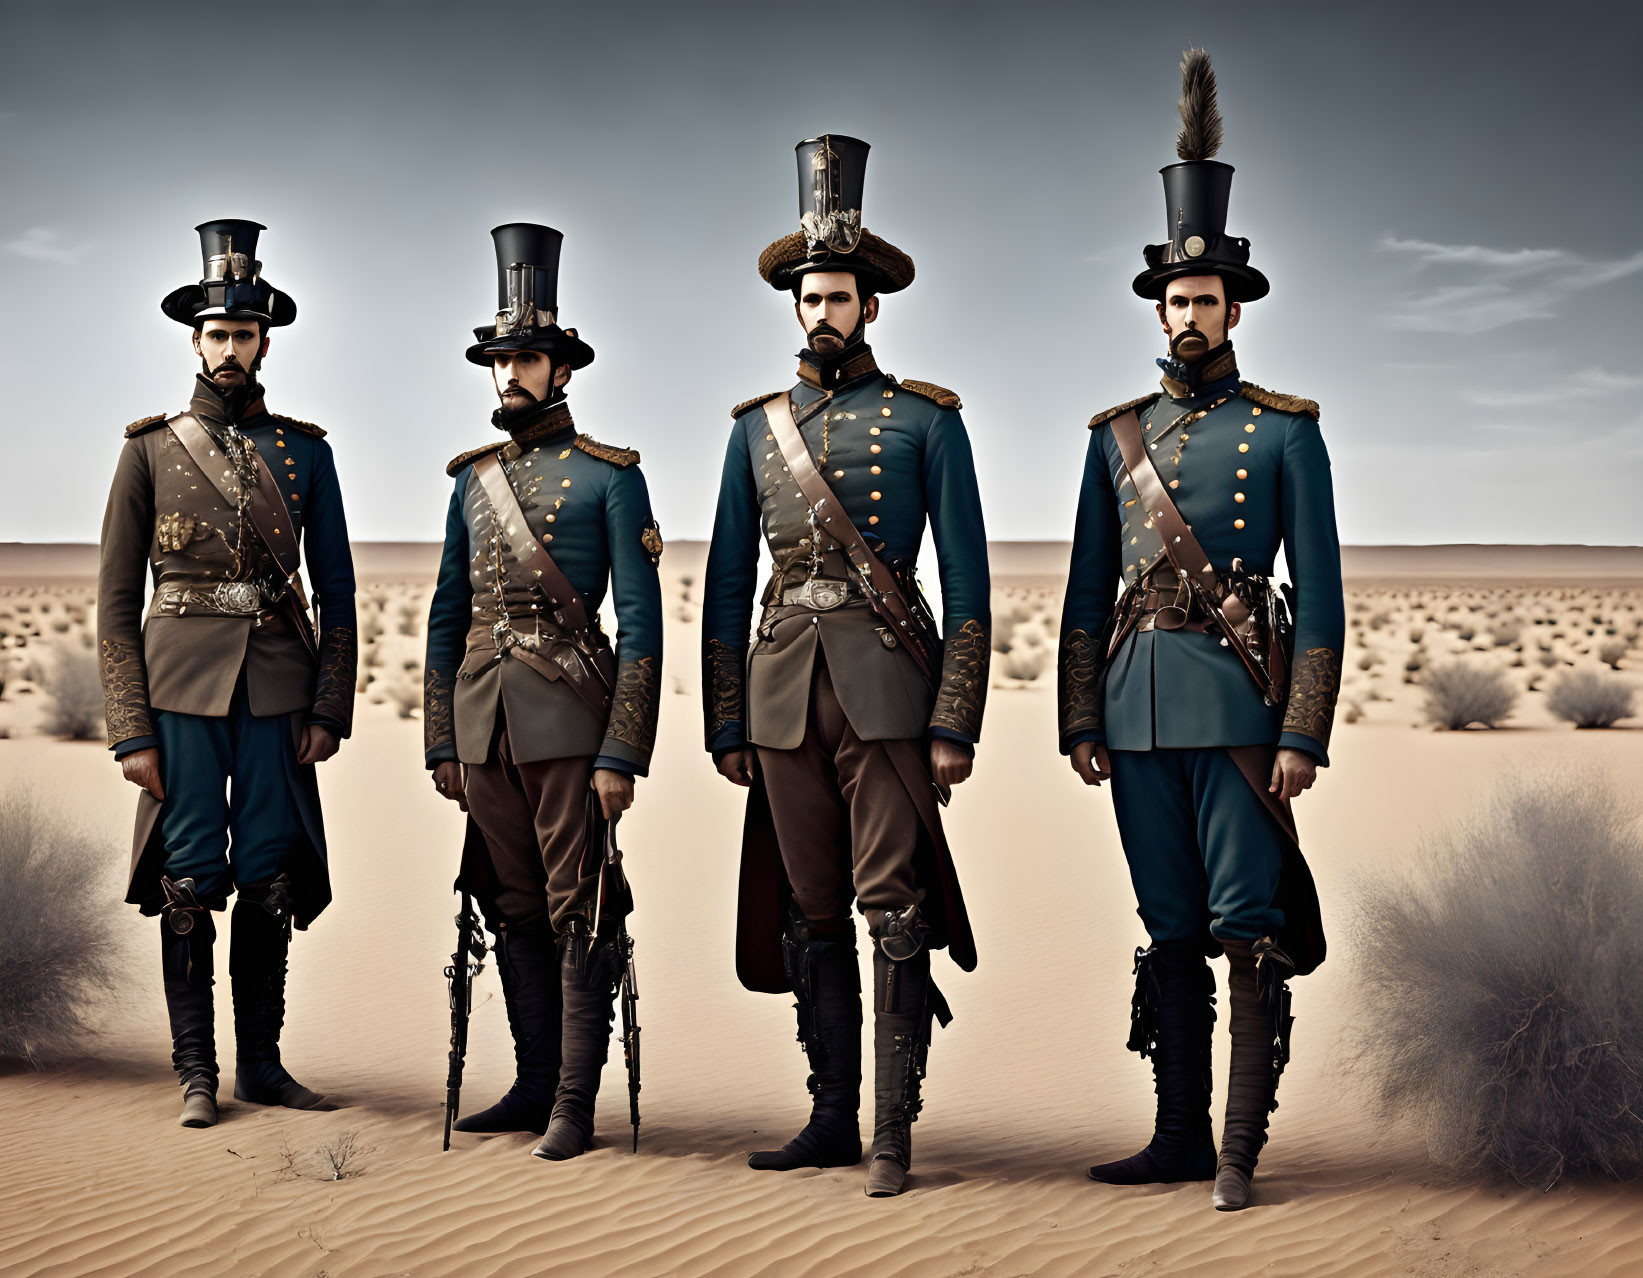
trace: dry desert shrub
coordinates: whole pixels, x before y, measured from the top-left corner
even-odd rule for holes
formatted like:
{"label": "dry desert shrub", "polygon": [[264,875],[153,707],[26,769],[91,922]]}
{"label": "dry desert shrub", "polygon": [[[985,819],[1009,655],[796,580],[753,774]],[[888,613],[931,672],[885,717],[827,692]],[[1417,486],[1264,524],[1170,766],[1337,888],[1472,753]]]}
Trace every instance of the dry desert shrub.
{"label": "dry desert shrub", "polygon": [[1385,1118],[1409,1121],[1420,1130],[1435,1163],[1460,1176],[1505,1174],[1546,1191],[1565,1175],[1591,1173],[1627,1180],[1643,1172],[1643,981],[1643,844],[1636,810],[1615,788],[1588,778],[1557,775],[1503,785],[1478,816],[1454,827],[1422,851],[1418,875],[1363,883],[1356,890],[1354,930],[1362,1007],[1356,1026],[1356,1059]]}
{"label": "dry desert shrub", "polygon": [[85,740],[100,736],[104,728],[104,700],[98,664],[93,654],[83,649],[57,648],[53,660],[41,666],[39,683],[50,701],[41,726],[47,734],[76,740]]}
{"label": "dry desert shrub", "polygon": [[1629,642],[1623,639],[1616,639],[1604,643],[1598,647],[1598,657],[1604,664],[1617,669],[1621,660],[1625,657],[1631,646]]}
{"label": "dry desert shrub", "polygon": [[1634,688],[1622,678],[1599,671],[1578,671],[1565,674],[1549,688],[1546,705],[1554,715],[1574,724],[1576,728],[1607,728],[1633,714]]}
{"label": "dry desert shrub", "polygon": [[1435,726],[1452,730],[1461,730],[1475,723],[1494,728],[1512,713],[1518,694],[1502,671],[1462,661],[1431,667],[1422,681],[1427,695],[1423,709],[1428,721]]}
{"label": "dry desert shrub", "polygon": [[16,789],[0,793],[0,1058],[22,1062],[34,1068],[85,1048],[95,1001],[113,987],[116,958],[107,910],[111,897],[103,880],[107,862],[105,847]]}

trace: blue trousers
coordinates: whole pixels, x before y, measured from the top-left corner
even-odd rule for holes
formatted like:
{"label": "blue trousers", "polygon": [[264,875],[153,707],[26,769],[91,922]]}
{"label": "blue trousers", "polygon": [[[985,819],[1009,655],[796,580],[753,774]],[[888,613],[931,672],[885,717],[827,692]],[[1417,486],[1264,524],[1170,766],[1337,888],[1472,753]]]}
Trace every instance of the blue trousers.
{"label": "blue trousers", "polygon": [[294,789],[297,756],[291,715],[260,717],[250,714],[242,678],[225,717],[209,717],[156,710],[154,717],[160,742],[160,771],[165,794],[159,827],[164,853],[164,873],[172,879],[193,877],[201,897],[225,895],[234,884],[264,883],[276,877],[287,852],[305,835]]}
{"label": "blue trousers", "polygon": [[1209,935],[1221,939],[1253,939],[1275,933],[1285,919],[1275,904],[1286,836],[1224,748],[1109,750],[1113,803],[1142,921],[1154,943],[1204,941]]}

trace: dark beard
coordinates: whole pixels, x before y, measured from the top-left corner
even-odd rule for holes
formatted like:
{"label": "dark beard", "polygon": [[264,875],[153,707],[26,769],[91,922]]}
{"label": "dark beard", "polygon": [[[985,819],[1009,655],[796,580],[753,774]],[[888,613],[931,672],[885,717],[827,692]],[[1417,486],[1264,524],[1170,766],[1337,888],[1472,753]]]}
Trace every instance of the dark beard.
{"label": "dark beard", "polygon": [[813,328],[807,336],[807,346],[810,351],[825,358],[839,352],[836,351],[820,351],[816,346],[816,338],[823,336],[830,336],[839,342],[841,350],[848,342],[846,336],[835,328],[823,320]]}
{"label": "dark beard", "polygon": [[1198,329],[1184,329],[1173,338],[1169,345],[1169,354],[1183,364],[1190,365],[1195,364],[1207,354],[1211,346],[1206,335]]}
{"label": "dark beard", "polygon": [[255,364],[244,382],[236,386],[225,387],[218,384],[211,375],[211,371],[202,359],[203,372],[198,376],[199,383],[208,389],[221,403],[227,420],[236,422],[246,408],[264,398],[265,391],[255,376]]}

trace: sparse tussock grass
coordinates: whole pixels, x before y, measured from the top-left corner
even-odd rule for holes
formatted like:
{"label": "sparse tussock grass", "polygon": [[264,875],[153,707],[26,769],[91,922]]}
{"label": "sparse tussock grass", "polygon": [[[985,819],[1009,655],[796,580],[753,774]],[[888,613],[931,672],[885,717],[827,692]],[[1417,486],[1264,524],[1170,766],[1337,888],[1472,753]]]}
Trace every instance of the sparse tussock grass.
{"label": "sparse tussock grass", "polygon": [[1632,715],[1635,690],[1624,678],[1601,671],[1571,671],[1559,678],[1548,691],[1546,704],[1553,714],[1581,728],[1607,728]]}
{"label": "sparse tussock grass", "polygon": [[42,722],[43,731],[51,735],[78,740],[88,740],[101,735],[104,728],[104,700],[98,663],[94,655],[82,648],[58,647],[51,661],[41,664],[39,682],[48,699],[48,707]]}
{"label": "sparse tussock grass", "polygon": [[1458,661],[1433,667],[1426,671],[1422,682],[1426,695],[1423,711],[1428,721],[1435,726],[1451,730],[1460,730],[1475,724],[1493,728],[1511,715],[1519,695],[1502,671],[1487,666]]}
{"label": "sparse tussock grass", "polygon": [[0,791],[0,1057],[36,1067],[85,1052],[97,998],[112,989],[117,955],[110,938],[114,895],[104,880],[108,866],[107,848],[19,790]]}
{"label": "sparse tussock grass", "polygon": [[1464,1178],[1504,1175],[1546,1191],[1565,1175],[1592,1174],[1627,1180],[1643,1173],[1643,933],[1643,835],[1636,807],[1616,789],[1588,777],[1556,774],[1504,784],[1481,811],[1423,848],[1417,873],[1357,885],[1353,929],[1361,1013],[1356,1021],[1354,1059],[1384,1119],[1408,1121],[1419,1130],[1436,1165]]}

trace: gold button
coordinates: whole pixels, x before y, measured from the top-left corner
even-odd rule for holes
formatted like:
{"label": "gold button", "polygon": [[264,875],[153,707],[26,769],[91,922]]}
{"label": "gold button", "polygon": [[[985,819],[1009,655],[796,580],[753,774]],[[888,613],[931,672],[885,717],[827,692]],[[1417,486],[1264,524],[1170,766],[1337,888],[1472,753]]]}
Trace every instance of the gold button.
{"label": "gold button", "polygon": [[845,471],[841,469],[836,469],[833,473],[835,478],[840,478],[844,477]]}
{"label": "gold button", "polygon": [[1247,423],[1244,429],[1248,433],[1253,433],[1256,428],[1254,423]]}
{"label": "gold button", "polygon": [[877,426],[870,427],[870,434],[876,436],[881,434],[881,428]]}
{"label": "gold button", "polygon": [[1181,442],[1187,442],[1190,436],[1184,432],[1180,436]]}
{"label": "gold button", "polygon": [[276,440],[276,447],[284,449],[286,445],[283,440]]}
{"label": "gold button", "polygon": [[562,460],[567,459],[570,455],[571,451],[570,449],[566,449],[559,454],[559,458]]}
{"label": "gold button", "polygon": [[283,428],[276,428],[276,434],[282,436],[283,436]]}
{"label": "gold button", "polygon": [[1239,453],[1247,453],[1249,450],[1249,444],[1246,442],[1239,444],[1238,449]]}
{"label": "gold button", "polygon": [[1170,480],[1168,487],[1172,489],[1175,489],[1179,487],[1179,479]]}
{"label": "gold button", "polygon": [[1237,470],[1236,475],[1240,480],[1247,478],[1248,474],[1246,469],[1241,468]]}
{"label": "gold button", "polygon": [[888,406],[881,409],[881,415],[885,417],[891,416],[891,410]]}
{"label": "gold button", "polygon": [[553,540],[553,536],[550,532],[544,535],[543,540],[546,542],[550,542]]}
{"label": "gold button", "polygon": [[877,501],[881,499],[882,495],[880,491],[871,491],[870,496],[871,500]]}
{"label": "gold button", "polygon": [[1258,406],[1251,409],[1251,414],[1254,416],[1260,416],[1263,410]]}
{"label": "gold button", "polygon": [[300,497],[298,493],[293,492],[291,495],[291,499],[294,501],[300,500]]}
{"label": "gold button", "polygon": [[1243,503],[1245,500],[1245,494],[1241,492],[1237,492],[1234,496],[1235,503]]}
{"label": "gold button", "polygon": [[869,524],[875,524],[880,521],[878,515],[873,515],[869,517]]}
{"label": "gold button", "polygon": [[566,488],[570,487],[572,482],[570,478],[563,479],[561,484],[562,488]]}
{"label": "gold button", "polygon": [[870,472],[875,475],[881,474],[881,467],[877,465],[870,466]]}
{"label": "gold button", "polygon": [[882,451],[882,446],[877,443],[870,445],[870,453],[877,454]]}
{"label": "gold button", "polygon": [[886,389],[883,393],[883,397],[887,399],[892,398],[894,394],[893,390]]}
{"label": "gold button", "polygon": [[1234,520],[1234,528],[1241,531],[1245,526],[1245,521],[1241,519]]}

